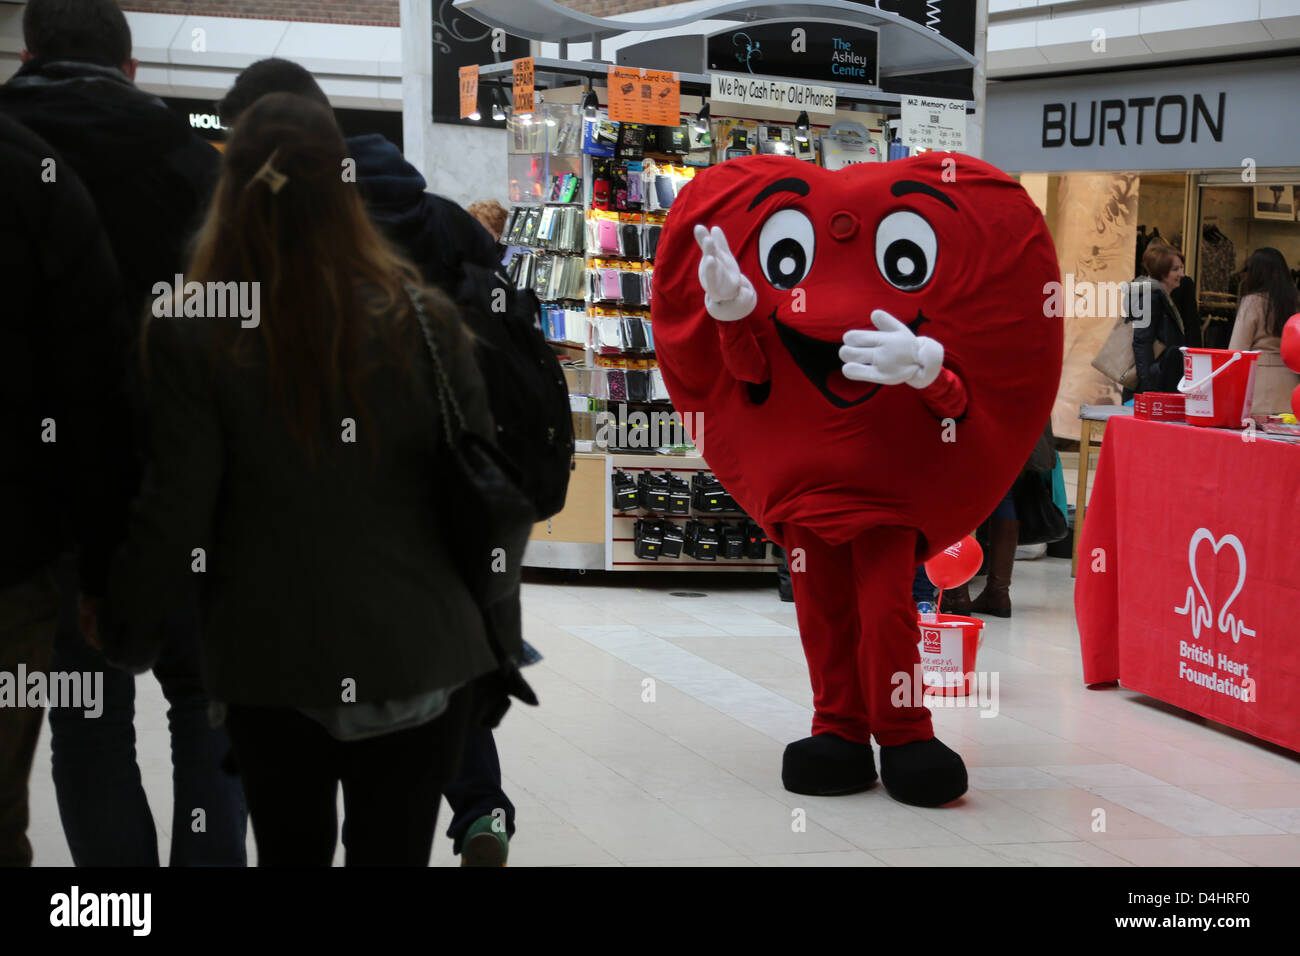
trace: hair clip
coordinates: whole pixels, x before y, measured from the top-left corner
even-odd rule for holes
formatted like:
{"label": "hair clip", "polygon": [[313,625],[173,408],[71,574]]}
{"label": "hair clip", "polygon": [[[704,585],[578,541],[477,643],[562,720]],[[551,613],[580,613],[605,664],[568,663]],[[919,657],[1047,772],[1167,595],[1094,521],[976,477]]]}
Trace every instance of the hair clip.
{"label": "hair clip", "polygon": [[265,181],[272,194],[276,196],[288,181],[288,177],[274,168],[273,163],[279,153],[277,147],[250,181]]}

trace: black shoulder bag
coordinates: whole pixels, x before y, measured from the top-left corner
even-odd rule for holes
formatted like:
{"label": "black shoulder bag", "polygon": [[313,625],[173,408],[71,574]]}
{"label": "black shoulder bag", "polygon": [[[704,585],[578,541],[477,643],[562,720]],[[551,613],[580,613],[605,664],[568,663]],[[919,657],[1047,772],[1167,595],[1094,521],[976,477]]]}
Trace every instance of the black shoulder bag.
{"label": "black shoulder bag", "polygon": [[498,670],[475,682],[479,716],[484,726],[497,727],[514,696],[528,705],[537,706],[537,697],[521,674],[516,657],[503,650],[499,630],[517,623],[522,557],[537,514],[531,501],[521,490],[512,465],[495,446],[466,427],[466,422],[447,373],[418,289],[407,288],[432,361],[440,413],[448,449],[446,469],[456,506],[445,510],[445,526],[453,540],[460,542],[465,559],[458,563],[458,571],[481,612],[490,645],[499,662]]}

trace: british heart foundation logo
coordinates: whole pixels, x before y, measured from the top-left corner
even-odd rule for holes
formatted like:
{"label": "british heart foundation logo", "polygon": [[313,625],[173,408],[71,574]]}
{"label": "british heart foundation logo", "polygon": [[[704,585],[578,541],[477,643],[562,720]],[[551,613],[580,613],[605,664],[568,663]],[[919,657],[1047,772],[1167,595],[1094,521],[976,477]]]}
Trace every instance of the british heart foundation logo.
{"label": "british heart foundation logo", "polygon": [[923,653],[930,654],[942,654],[942,637],[939,629],[922,627],[923,647]]}
{"label": "british heart foundation logo", "polygon": [[[1208,630],[1216,626],[1219,632],[1230,635],[1235,645],[1242,636],[1254,636],[1256,632],[1231,610],[1234,602],[1244,589],[1247,573],[1247,561],[1244,547],[1237,535],[1227,534],[1218,539],[1206,528],[1199,528],[1190,538],[1188,555],[1191,583],[1187,588],[1184,606],[1174,608],[1175,613],[1189,617],[1194,640],[1200,640],[1202,629]],[[1237,576],[1235,586],[1215,615],[1215,609],[1207,594],[1198,566],[1198,559],[1204,554],[1209,553],[1206,578],[1210,579],[1219,562],[1227,558],[1221,555],[1225,550],[1236,558]],[[1200,546],[1208,542],[1211,547],[1208,552]]]}

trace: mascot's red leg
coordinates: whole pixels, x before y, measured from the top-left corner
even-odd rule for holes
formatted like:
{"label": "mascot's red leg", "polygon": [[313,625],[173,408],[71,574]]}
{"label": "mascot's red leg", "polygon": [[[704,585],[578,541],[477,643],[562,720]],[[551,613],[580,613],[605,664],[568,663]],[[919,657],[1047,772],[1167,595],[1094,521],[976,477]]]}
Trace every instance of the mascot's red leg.
{"label": "mascot's red leg", "polygon": [[858,605],[851,598],[855,588],[851,545],[830,546],[810,530],[786,527],[787,554],[801,638],[809,668],[814,700],[813,735],[832,733],[844,739],[863,744],[871,743],[871,725],[859,675],[858,637],[860,629]]}
{"label": "mascot's red leg", "polygon": [[[917,534],[912,528],[878,527],[863,533],[851,543],[853,585],[860,623],[856,650],[859,678],[876,742],[883,747],[930,739],[934,735],[929,708],[913,705],[912,683],[919,670],[920,660],[916,605],[912,602],[910,585],[916,565]],[[904,675],[905,695],[899,692],[897,675]],[[893,706],[894,698],[905,698],[904,706]]]}
{"label": "mascot's red leg", "polygon": [[919,674],[919,632],[915,606],[911,597],[911,584],[916,562],[917,532],[911,528],[879,527],[864,532],[850,544],[861,628],[858,649],[862,687],[875,739],[881,748],[880,775],[886,789],[898,801],[919,806],[938,806],[956,799],[967,790],[967,771],[959,756],[935,738],[929,708],[914,705],[913,684]]}
{"label": "mascot's red leg", "polygon": [[[935,738],[928,708],[914,705],[911,687],[920,663],[916,611],[911,599],[911,581],[916,561],[917,531],[905,527],[873,528],[846,545],[832,546],[807,529],[787,525],[781,529],[790,567],[801,637],[808,663],[814,698],[812,736],[786,746],[783,762],[783,784],[794,793],[835,796],[865,790],[878,779],[870,743],[873,734],[881,748],[881,776],[889,793],[903,803],[935,807],[959,797],[967,788],[967,774],[960,757]],[[901,706],[893,706],[896,673],[905,675],[907,692]]]}
{"label": "mascot's red leg", "polygon": [[812,684],[814,704],[812,736],[788,745],[783,758],[783,785],[792,792],[825,796],[852,793],[866,789],[878,780],[870,741],[871,727],[859,672],[859,610],[853,598],[855,586],[851,545],[831,546],[807,529],[785,525],[779,531],[789,564],[800,632]]}

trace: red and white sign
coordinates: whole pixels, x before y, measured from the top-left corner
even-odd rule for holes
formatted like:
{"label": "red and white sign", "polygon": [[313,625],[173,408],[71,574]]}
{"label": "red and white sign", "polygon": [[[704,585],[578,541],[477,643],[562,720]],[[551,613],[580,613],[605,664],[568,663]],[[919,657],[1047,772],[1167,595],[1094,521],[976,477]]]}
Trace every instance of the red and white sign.
{"label": "red and white sign", "polygon": [[1080,542],[1075,602],[1086,684],[1112,681],[1292,749],[1300,750],[1300,490],[1300,447],[1264,440],[1245,440],[1241,432],[1118,418],[1109,422]]}

